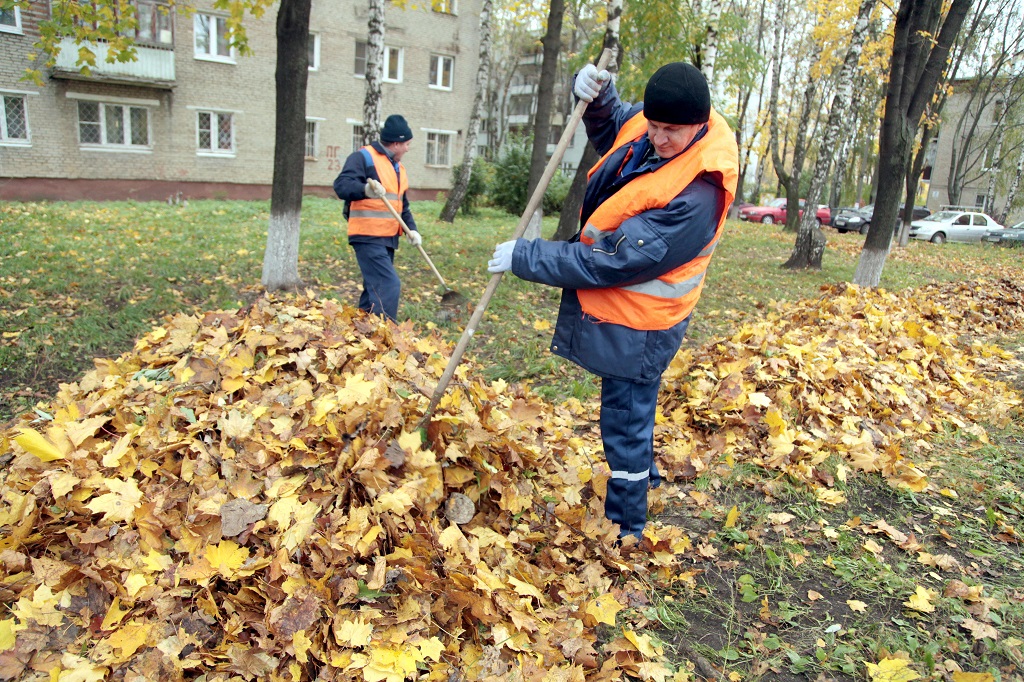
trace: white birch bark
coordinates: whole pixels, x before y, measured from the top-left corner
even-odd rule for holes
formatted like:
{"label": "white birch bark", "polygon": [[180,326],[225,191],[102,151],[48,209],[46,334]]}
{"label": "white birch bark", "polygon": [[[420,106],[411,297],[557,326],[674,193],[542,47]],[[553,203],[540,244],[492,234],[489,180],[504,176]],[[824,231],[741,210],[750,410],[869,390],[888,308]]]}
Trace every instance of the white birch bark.
{"label": "white birch bark", "polygon": [[363,145],[369,144],[378,138],[381,124],[382,110],[382,95],[381,88],[384,66],[385,28],[385,10],[386,0],[369,0],[368,38],[367,43],[366,86],[363,113]]}

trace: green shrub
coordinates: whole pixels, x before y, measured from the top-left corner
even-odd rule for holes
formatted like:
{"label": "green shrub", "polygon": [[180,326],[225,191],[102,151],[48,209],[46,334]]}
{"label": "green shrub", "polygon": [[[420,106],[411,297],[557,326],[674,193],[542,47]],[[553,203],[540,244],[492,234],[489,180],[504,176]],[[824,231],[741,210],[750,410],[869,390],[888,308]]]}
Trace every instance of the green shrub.
{"label": "green shrub", "polygon": [[[532,146],[531,138],[516,137],[510,139],[506,144],[499,159],[493,165],[493,173],[488,184],[488,197],[491,204],[515,215],[523,215],[529,198],[527,194]],[[541,208],[546,216],[558,213],[571,185],[572,177],[557,171],[546,189]]]}
{"label": "green shrub", "polygon": [[[493,175],[493,168],[486,160],[478,158],[474,161],[466,194],[461,204],[462,214],[469,215],[476,213],[476,209],[481,205],[481,201],[486,198],[486,192],[490,176]],[[452,176],[452,185],[454,186],[458,183],[464,164],[459,164],[453,167]]]}

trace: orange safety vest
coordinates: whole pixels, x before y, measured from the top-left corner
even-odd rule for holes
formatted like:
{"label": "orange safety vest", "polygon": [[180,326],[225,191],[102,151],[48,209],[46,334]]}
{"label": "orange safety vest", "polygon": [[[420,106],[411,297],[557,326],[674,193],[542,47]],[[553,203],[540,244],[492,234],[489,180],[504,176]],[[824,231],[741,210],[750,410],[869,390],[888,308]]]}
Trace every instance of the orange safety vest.
{"label": "orange safety vest", "polygon": [[[401,234],[402,229],[400,224],[387,209],[383,199],[367,198],[350,202],[348,224],[348,236],[357,235],[387,237]],[[373,160],[377,175],[386,191],[386,198],[401,216],[403,209],[403,198],[408,188],[407,175],[403,166],[399,163],[400,174],[396,174],[395,169],[390,159],[370,146],[364,146],[362,150],[367,150]]]}
{"label": "orange safety vest", "polygon": [[[622,287],[576,290],[583,311],[602,321],[620,324],[637,330],[666,330],[684,320],[693,310],[703,287],[705,271],[722,231],[729,207],[734,199],[738,177],[738,154],[735,139],[726,122],[717,112],[712,110],[706,134],[688,149],[653,172],[635,178],[601,204],[588,219],[579,239],[585,244],[591,245],[618,229],[623,221],[644,211],[664,207],[695,179],[705,173],[720,173],[727,198],[714,236],[694,259],[653,280]],[[620,130],[611,149],[589,172],[588,178],[619,148],[640,139],[647,130],[647,120],[640,112],[626,122]]]}

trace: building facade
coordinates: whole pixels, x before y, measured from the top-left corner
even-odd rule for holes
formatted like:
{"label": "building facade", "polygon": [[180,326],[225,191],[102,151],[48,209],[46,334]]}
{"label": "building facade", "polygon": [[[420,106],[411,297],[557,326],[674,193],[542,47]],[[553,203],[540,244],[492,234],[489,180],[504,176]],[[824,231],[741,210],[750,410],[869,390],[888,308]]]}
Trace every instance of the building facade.
{"label": "building facade", "polygon": [[[136,62],[106,63],[104,43],[88,45],[96,55],[96,65],[87,76],[74,65],[79,48],[68,38],[55,67],[45,73],[42,87],[21,80],[39,33],[39,22],[49,17],[50,3],[43,1],[0,13],[0,200],[81,199],[269,198],[272,179],[275,130],[276,15],[273,10],[260,19],[247,15],[244,21],[253,55],[240,56],[227,40],[225,14],[213,10],[209,0],[196,0],[193,13],[152,0],[131,0],[138,17]],[[413,145],[404,158],[412,199],[432,199],[451,187],[452,166],[460,162],[473,102],[478,58],[480,0],[449,0],[442,9],[387,7],[382,112],[403,114],[414,132]],[[305,192],[333,197],[332,184],[348,155],[360,146],[365,82],[368,12],[366,2],[313,0],[307,99]]]}

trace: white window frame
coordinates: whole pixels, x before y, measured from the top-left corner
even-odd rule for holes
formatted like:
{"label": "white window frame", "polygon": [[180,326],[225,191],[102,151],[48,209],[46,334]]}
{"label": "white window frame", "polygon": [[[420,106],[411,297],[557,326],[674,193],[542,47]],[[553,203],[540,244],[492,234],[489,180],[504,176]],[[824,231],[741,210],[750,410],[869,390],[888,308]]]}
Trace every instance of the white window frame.
{"label": "white window frame", "polygon": [[[403,81],[404,59],[404,48],[385,45],[384,54],[384,63],[382,71],[382,81],[389,83],[400,83]],[[397,55],[397,77],[391,77],[389,71],[391,60],[391,56],[394,51]]]}
{"label": "white window frame", "polygon": [[[27,107],[28,99],[29,95],[36,94],[22,91],[4,90],[0,89],[0,146],[31,146],[31,132]],[[25,133],[27,135],[23,138],[10,138],[7,126],[7,103],[5,99],[9,97],[20,97],[23,101],[22,107],[24,116]]]}
{"label": "white window frame", "polygon": [[[430,59],[430,71],[428,71],[428,78],[431,71],[436,70],[437,79],[430,81],[428,85],[432,89],[451,91],[453,90],[454,76],[454,57],[449,55],[435,54],[431,54]],[[444,67],[445,62],[449,63],[450,67],[448,72],[450,81],[446,86],[444,83]]]}
{"label": "white window frame", "polygon": [[16,6],[13,7],[14,15],[14,25],[4,23],[0,23],[0,32],[12,33],[22,35],[24,34],[22,23],[20,8]]}
{"label": "white window frame", "polygon": [[362,139],[363,122],[352,119],[347,119],[346,123],[352,126],[352,135],[351,133],[352,149],[353,153],[357,151],[363,146]]}
{"label": "white window frame", "polygon": [[[76,105],[77,115],[76,133],[81,151],[89,151],[151,153],[153,149],[152,120],[151,114],[153,107],[149,105],[147,100],[136,100],[128,98],[106,98],[94,96],[74,96],[68,92],[68,97],[79,100]],[[86,121],[86,123],[99,125],[100,142],[83,142],[81,138],[81,105],[84,101],[97,105],[99,121]],[[129,141],[120,143],[107,142],[108,122],[107,107],[121,107],[124,132]],[[146,112],[146,131],[147,141],[145,145],[131,143],[131,112],[134,108]]]}
{"label": "white window frame", "polygon": [[237,56],[237,49],[232,45],[228,45],[228,55],[221,55],[214,52],[200,52],[199,43],[200,28],[199,24],[201,17],[205,17],[212,28],[207,41],[209,49],[217,50],[217,37],[219,33],[218,26],[226,22],[226,17],[221,15],[201,13],[195,13],[193,24],[193,48],[194,58],[198,60],[235,64]]}
{"label": "white window frame", "polygon": [[[196,111],[196,144],[197,156],[205,157],[232,158],[237,155],[237,146],[235,122],[235,115],[240,112],[229,110],[201,107],[187,107]],[[220,120],[221,116],[229,116],[231,120],[231,144],[230,149],[213,148],[214,140],[219,140],[219,132]],[[211,116],[211,148],[205,149],[200,146],[200,117],[203,113]]]}
{"label": "white window frame", "polygon": [[[454,149],[457,131],[421,128],[425,134],[426,142],[425,165],[431,167],[450,168],[452,165],[452,158],[454,155]],[[438,136],[446,136],[448,140],[447,158],[442,162],[438,159],[431,160],[431,156],[437,154]]]}
{"label": "white window frame", "polygon": [[312,57],[308,65],[308,71],[318,71],[320,66],[321,44],[321,37],[320,33],[311,33],[309,34]]}
{"label": "white window frame", "polygon": [[[320,146],[320,123],[325,120],[324,118],[312,117],[306,117],[305,145],[305,160],[316,160],[319,158]],[[312,146],[313,153],[309,155],[310,149],[310,134],[311,130],[313,135]]]}

